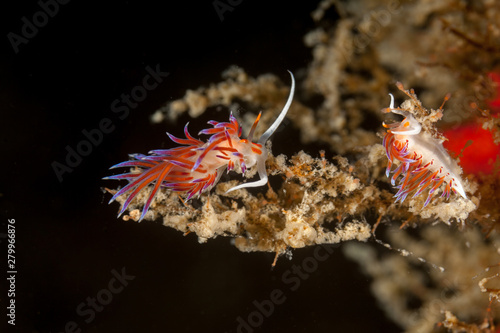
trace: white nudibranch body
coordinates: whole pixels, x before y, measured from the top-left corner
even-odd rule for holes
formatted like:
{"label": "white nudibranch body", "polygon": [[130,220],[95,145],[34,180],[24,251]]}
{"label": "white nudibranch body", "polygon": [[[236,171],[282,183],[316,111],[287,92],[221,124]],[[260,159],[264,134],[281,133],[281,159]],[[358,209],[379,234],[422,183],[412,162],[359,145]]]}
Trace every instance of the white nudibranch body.
{"label": "white nudibranch body", "polygon": [[[442,195],[449,198],[451,192],[458,192],[463,198],[467,198],[460,178],[461,170],[456,161],[449,156],[442,144],[442,140],[436,139],[429,133],[422,131],[422,126],[415,117],[407,111],[394,107],[394,97],[390,93],[391,101],[390,106],[385,111],[401,115],[405,117],[400,123],[382,124],[388,130],[383,140],[388,162],[386,172],[387,178],[392,171],[391,184],[394,186],[398,177],[402,176],[395,187],[399,189],[395,196],[397,201],[403,202],[408,195],[414,191],[413,197],[420,195],[424,190],[429,189],[428,195],[423,207],[429,203],[434,192],[445,185]],[[394,160],[399,161],[399,165],[395,170],[391,171]]]}

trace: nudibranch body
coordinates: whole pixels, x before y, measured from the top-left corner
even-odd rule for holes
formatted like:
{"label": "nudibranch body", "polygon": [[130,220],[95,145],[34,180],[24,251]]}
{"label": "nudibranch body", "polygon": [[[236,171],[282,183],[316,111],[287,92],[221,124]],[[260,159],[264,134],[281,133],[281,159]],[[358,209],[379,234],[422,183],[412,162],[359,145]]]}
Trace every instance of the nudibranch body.
{"label": "nudibranch body", "polygon": [[167,132],[167,134],[172,141],[183,146],[164,150],[151,150],[148,155],[138,154],[129,155],[133,160],[123,162],[113,166],[109,169],[124,167],[137,168],[126,173],[107,177],[103,179],[125,179],[129,181],[128,185],[117,191],[111,199],[110,203],[123,194],[129,193],[127,199],[123,204],[118,216],[124,212],[134,198],[150,184],[155,184],[144,206],[139,221],[143,219],[160,187],[165,187],[177,192],[186,192],[188,201],[194,196],[198,196],[214,187],[225,170],[229,171],[234,170],[244,174],[247,169],[256,166],[260,179],[254,182],[244,183],[229,189],[228,192],[243,188],[261,186],[266,184],[268,179],[265,164],[268,155],[266,150],[265,143],[278,127],[284,118],[292,102],[295,88],[294,75],[290,72],[292,82],[289,96],[283,109],[278,117],[256,143],[252,141],[254,132],[259,121],[261,114],[257,117],[246,139],[240,139],[242,130],[237,120],[231,113],[228,122],[208,121],[214,128],[204,129],[199,134],[211,135],[208,141],[204,142],[191,136],[187,128],[188,124],[184,127],[185,139],[175,137]]}
{"label": "nudibranch body", "polygon": [[[396,200],[403,202],[408,195],[414,191],[413,198],[419,195],[428,188],[428,195],[423,207],[429,203],[435,191],[439,189],[442,185],[445,186],[442,195],[449,198],[451,192],[458,192],[462,197],[467,198],[460,179],[461,170],[456,161],[451,158],[442,145],[442,140],[436,139],[429,133],[422,131],[422,127],[418,120],[409,112],[402,109],[394,107],[394,96],[390,94],[391,100],[390,107],[383,110],[401,115],[405,117],[400,123],[387,124],[383,123],[384,127],[388,129],[383,141],[388,161],[386,176],[393,172],[391,183],[394,186],[398,177],[403,176],[395,187],[399,189],[395,196]],[[395,159],[400,163],[395,170],[391,171]]]}

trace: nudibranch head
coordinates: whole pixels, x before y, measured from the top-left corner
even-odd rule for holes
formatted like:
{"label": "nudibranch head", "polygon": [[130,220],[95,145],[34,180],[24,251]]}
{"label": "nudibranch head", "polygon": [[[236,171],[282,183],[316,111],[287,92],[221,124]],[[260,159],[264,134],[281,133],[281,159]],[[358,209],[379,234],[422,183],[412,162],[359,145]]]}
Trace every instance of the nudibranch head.
{"label": "nudibranch head", "polygon": [[[386,113],[390,112],[404,116],[403,121],[390,124],[382,123],[387,130],[383,142],[388,162],[386,173],[387,178],[392,173],[391,184],[399,189],[395,196],[396,200],[403,202],[410,193],[415,197],[428,190],[427,198],[423,206],[427,206],[435,192],[444,185],[442,196],[450,197],[451,192],[458,192],[462,197],[467,198],[460,178],[461,170],[456,161],[451,158],[442,145],[442,140],[436,139],[429,133],[422,130],[422,126],[416,118],[409,112],[401,108],[394,108],[394,97],[390,93],[391,101],[389,108],[383,109]],[[409,96],[416,99],[415,95],[401,89]],[[392,171],[392,166],[395,162],[400,164]],[[398,185],[395,184],[399,177]]]}
{"label": "nudibranch head", "polygon": [[[288,99],[284,107],[279,115],[272,125],[264,132],[258,141],[258,143],[262,149],[262,153],[257,155],[251,154],[250,153],[248,158],[257,165],[257,169],[258,173],[260,179],[258,181],[241,184],[230,189],[226,193],[239,189],[244,188],[253,187],[257,187],[267,184],[268,178],[265,166],[265,162],[267,158],[267,151],[265,147],[266,142],[279,126],[285,117],[290,107],[292,102],[295,89],[295,80],[293,74],[289,71],[291,78],[291,87]],[[253,126],[251,130],[249,136],[250,141],[258,121],[260,117],[260,113],[259,116]]]}
{"label": "nudibranch head", "polygon": [[389,93],[391,100],[389,108],[384,109],[386,113],[390,112],[401,115],[405,118],[400,123],[386,124],[384,121],[383,125],[386,129],[387,127],[392,134],[408,135],[416,135],[420,133],[422,128],[419,122],[415,119],[413,115],[407,111],[400,109],[394,107],[394,96]]}
{"label": "nudibranch head", "polygon": [[123,162],[111,167],[111,169],[123,167],[136,168],[130,172],[103,178],[107,179],[126,179],[129,183],[112,196],[110,203],[123,194],[129,195],[123,204],[118,216],[122,214],[138,194],[150,185],[154,185],[145,203],[139,221],[143,219],[160,187],[165,187],[177,192],[186,192],[187,201],[194,196],[198,196],[214,187],[225,170],[229,171],[233,170],[245,173],[247,169],[256,166],[260,179],[254,182],[245,183],[231,188],[227,192],[243,188],[254,187],[265,185],[268,179],[265,164],[268,155],[265,146],[266,142],[278,127],[286,115],[292,102],[295,88],[295,81],[293,75],[290,71],[292,83],[289,96],[285,105],[279,116],[260,138],[257,142],[252,142],[254,132],[262,114],[258,115],[246,139],[240,139],[242,130],[237,120],[231,113],[228,122],[208,121],[213,128],[204,129],[198,134],[210,135],[208,141],[204,142],[191,136],[186,125],[184,129],[185,138],[179,138],[167,133],[170,139],[181,146],[169,149],[149,151],[148,155],[138,154],[129,155],[133,160]]}

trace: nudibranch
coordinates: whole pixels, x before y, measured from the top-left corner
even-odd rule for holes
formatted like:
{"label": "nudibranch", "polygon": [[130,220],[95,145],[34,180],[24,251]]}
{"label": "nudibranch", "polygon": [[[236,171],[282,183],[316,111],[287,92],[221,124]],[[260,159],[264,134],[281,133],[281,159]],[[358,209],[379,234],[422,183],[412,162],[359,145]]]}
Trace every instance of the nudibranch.
{"label": "nudibranch", "polygon": [[[423,207],[427,206],[435,192],[443,185],[444,189],[441,196],[449,199],[451,191],[458,192],[463,198],[467,198],[460,179],[461,170],[456,161],[452,159],[444,148],[441,140],[434,137],[429,133],[422,130],[422,126],[416,118],[409,112],[400,108],[395,108],[393,95],[389,94],[391,99],[390,106],[384,109],[386,113],[390,112],[404,116],[403,121],[390,124],[382,123],[387,130],[383,142],[388,160],[386,172],[387,177],[392,173],[391,184],[399,189],[395,195],[396,201],[403,202],[409,194],[414,192],[413,197],[418,196],[427,189],[429,190]],[[396,169],[391,170],[395,161],[400,162]],[[397,187],[395,183],[399,176],[403,176],[399,179]],[[398,85],[403,91],[402,86]]]}
{"label": "nudibranch", "polygon": [[150,184],[154,185],[144,205],[139,221],[143,219],[161,186],[176,192],[183,192],[187,194],[186,201],[210,190],[216,185],[225,170],[229,171],[234,170],[244,174],[246,170],[256,166],[260,180],[244,183],[229,189],[226,193],[234,190],[265,185],[268,180],[265,164],[268,154],[265,145],[267,141],[284,119],[292,102],[295,88],[295,82],[293,74],[289,71],[291,78],[291,87],[289,96],[283,109],[275,121],[264,133],[256,143],[252,141],[254,132],[260,119],[261,112],[257,117],[246,139],[240,139],[242,129],[237,120],[231,113],[228,122],[208,121],[214,127],[202,130],[198,134],[210,135],[209,139],[205,142],[195,138],[188,132],[188,123],[184,128],[185,139],[175,137],[167,132],[170,139],[181,146],[163,150],[151,150],[148,155],[138,154],[128,155],[133,159],[112,166],[110,169],[125,167],[134,169],[122,174],[110,176],[102,179],[128,180],[128,184],[114,194],[109,203],[114,202],[120,195],[129,194],[121,208],[118,217],[125,211],[135,197]]}

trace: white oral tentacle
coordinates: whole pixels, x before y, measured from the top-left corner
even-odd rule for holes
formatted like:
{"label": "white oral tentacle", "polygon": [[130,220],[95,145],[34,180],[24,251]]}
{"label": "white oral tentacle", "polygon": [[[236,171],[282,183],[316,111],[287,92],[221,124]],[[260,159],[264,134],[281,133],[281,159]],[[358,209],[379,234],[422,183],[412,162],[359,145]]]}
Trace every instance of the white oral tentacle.
{"label": "white oral tentacle", "polygon": [[262,145],[262,154],[257,161],[257,169],[260,179],[254,182],[251,182],[238,185],[226,191],[226,193],[236,190],[244,188],[255,187],[259,187],[267,184],[268,178],[265,166],[265,162],[267,158],[267,151],[265,147],[265,143],[274,132],[279,126],[283,120],[287,113],[292,103],[295,89],[295,80],[293,75],[291,71],[287,71],[290,73],[292,83],[288,99],[283,109],[278,117],[274,122],[259,139],[258,143]]}

